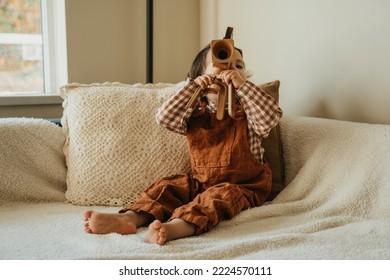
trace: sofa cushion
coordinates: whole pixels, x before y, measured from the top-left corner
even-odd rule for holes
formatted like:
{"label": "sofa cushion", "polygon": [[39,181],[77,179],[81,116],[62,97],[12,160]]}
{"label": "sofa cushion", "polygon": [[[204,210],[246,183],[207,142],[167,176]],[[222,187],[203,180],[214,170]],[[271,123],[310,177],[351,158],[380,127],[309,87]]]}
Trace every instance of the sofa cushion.
{"label": "sofa cushion", "polygon": [[[190,163],[185,136],[173,133],[159,126],[155,120],[155,114],[157,109],[168,97],[179,89],[182,84],[141,84],[129,85],[118,83],[106,83],[89,85],[71,84],[61,88],[61,95],[64,100],[63,104],[64,110],[62,121],[63,130],[66,140],[64,147],[64,151],[68,168],[66,197],[69,202],[80,205],[99,205],[122,206],[132,203],[146,187],[159,178],[182,172],[190,172]],[[267,141],[272,148],[266,157],[270,165],[279,168],[280,164],[273,165],[272,162],[280,163],[279,142],[278,133],[272,132]],[[276,98],[279,86],[279,82],[264,84],[264,89]],[[275,186],[281,186],[278,182]]]}
{"label": "sofa cushion", "polygon": [[0,118],[0,206],[18,204],[22,202],[63,202],[65,199],[65,193],[66,187],[65,180],[67,171],[63,153],[64,137],[59,127],[49,121],[41,119],[25,118]]}
{"label": "sofa cushion", "polygon": [[[270,194],[267,200],[271,200],[276,197],[285,186],[284,177],[284,166],[282,152],[282,148],[280,132],[280,126],[279,124],[270,131],[269,137],[262,139],[262,144],[265,150],[264,157],[268,163],[272,171],[272,189]],[[280,81],[276,80],[271,82],[260,85],[261,88],[279,102],[279,93]]]}
{"label": "sofa cushion", "polygon": [[178,89],[178,85],[170,84],[127,85],[118,83],[100,84],[83,85],[75,84],[66,86],[61,89],[61,95],[64,99],[62,124],[66,139],[64,150],[68,167],[66,199],[71,203],[83,205],[126,205],[134,201],[146,187],[158,178],[180,172],[189,171],[189,160],[186,144],[186,140],[184,136],[171,133],[158,126],[155,120],[155,111],[167,97]]}

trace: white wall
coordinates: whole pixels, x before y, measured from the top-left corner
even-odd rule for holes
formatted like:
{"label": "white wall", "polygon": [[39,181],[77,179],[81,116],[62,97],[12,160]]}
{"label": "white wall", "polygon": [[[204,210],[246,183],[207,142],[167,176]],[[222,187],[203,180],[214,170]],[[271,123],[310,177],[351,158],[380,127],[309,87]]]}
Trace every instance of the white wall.
{"label": "white wall", "polygon": [[67,45],[68,55],[68,74],[69,82],[91,83],[104,82],[108,81],[115,82],[117,81],[125,83],[145,82],[146,76],[146,1],[142,0],[113,0],[109,1],[103,0],[66,0]]}
{"label": "white wall", "polygon": [[[68,57],[68,74],[70,82],[93,83],[109,81],[113,82],[117,81],[130,84],[146,82],[146,0],[66,0],[67,41]],[[175,83],[184,80],[190,68],[193,58],[198,50],[199,40],[199,0],[154,0],[154,82],[170,82]]]}
{"label": "white wall", "polygon": [[190,69],[193,59],[198,51],[199,40],[199,0],[154,0],[154,82],[171,82],[176,83],[185,80],[187,74]]}
{"label": "white wall", "polygon": [[234,26],[234,37],[236,45],[244,50],[244,57],[248,69],[253,73],[252,80],[259,83],[275,79],[281,80],[281,103],[286,115],[305,115],[340,119],[376,123],[390,123],[388,108],[390,104],[390,81],[388,77],[390,72],[390,1],[384,0],[242,0],[201,0],[201,46],[215,38],[223,37],[227,26]]}

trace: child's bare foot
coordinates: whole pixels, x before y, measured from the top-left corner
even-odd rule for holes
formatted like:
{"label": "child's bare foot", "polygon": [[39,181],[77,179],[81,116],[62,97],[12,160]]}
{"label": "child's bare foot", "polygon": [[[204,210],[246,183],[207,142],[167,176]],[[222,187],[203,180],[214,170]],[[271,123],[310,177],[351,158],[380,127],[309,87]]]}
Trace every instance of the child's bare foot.
{"label": "child's bare foot", "polygon": [[154,220],[149,226],[148,232],[146,236],[145,237],[145,241],[149,243],[155,243],[161,245],[165,244],[167,241],[166,229],[165,228],[159,220]]}
{"label": "child's bare foot", "polygon": [[115,214],[107,213],[101,213],[93,211],[86,211],[84,214],[84,228],[87,233],[102,234],[112,233],[129,234],[133,234],[137,232],[136,224],[132,220],[127,213],[119,214],[113,213]]}
{"label": "child's bare foot", "polygon": [[162,223],[158,220],[153,221],[149,226],[148,232],[145,237],[145,241],[149,243],[155,243],[160,245],[164,245],[167,242],[175,239],[187,237],[193,235],[195,232],[195,225],[180,219],[175,219],[166,223]]}

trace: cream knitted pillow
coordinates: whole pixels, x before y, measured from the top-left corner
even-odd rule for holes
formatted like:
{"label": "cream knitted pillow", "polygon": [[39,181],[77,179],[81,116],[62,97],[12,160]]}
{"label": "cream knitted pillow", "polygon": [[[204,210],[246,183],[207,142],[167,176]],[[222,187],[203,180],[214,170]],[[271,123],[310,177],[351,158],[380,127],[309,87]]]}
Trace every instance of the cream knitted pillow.
{"label": "cream knitted pillow", "polygon": [[117,83],[104,83],[87,85],[71,84],[61,88],[61,95],[64,100],[63,104],[64,110],[62,121],[63,129],[66,139],[64,151],[68,168],[66,197],[69,202],[79,205],[109,205],[123,206],[129,204],[139,197],[142,191],[158,178],[181,172],[188,172],[190,168],[190,163],[185,136],[179,135],[168,131],[157,124],[155,120],[155,114],[157,109],[168,96],[179,89],[179,84],[143,84],[129,85]]}

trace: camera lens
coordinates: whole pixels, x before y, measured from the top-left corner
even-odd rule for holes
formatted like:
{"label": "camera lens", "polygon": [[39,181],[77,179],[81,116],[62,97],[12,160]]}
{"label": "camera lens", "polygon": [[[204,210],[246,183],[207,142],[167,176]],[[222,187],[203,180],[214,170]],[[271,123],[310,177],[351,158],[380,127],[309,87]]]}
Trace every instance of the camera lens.
{"label": "camera lens", "polygon": [[229,58],[229,51],[225,50],[226,49],[222,49],[218,51],[217,55],[218,59],[224,60],[225,59]]}

